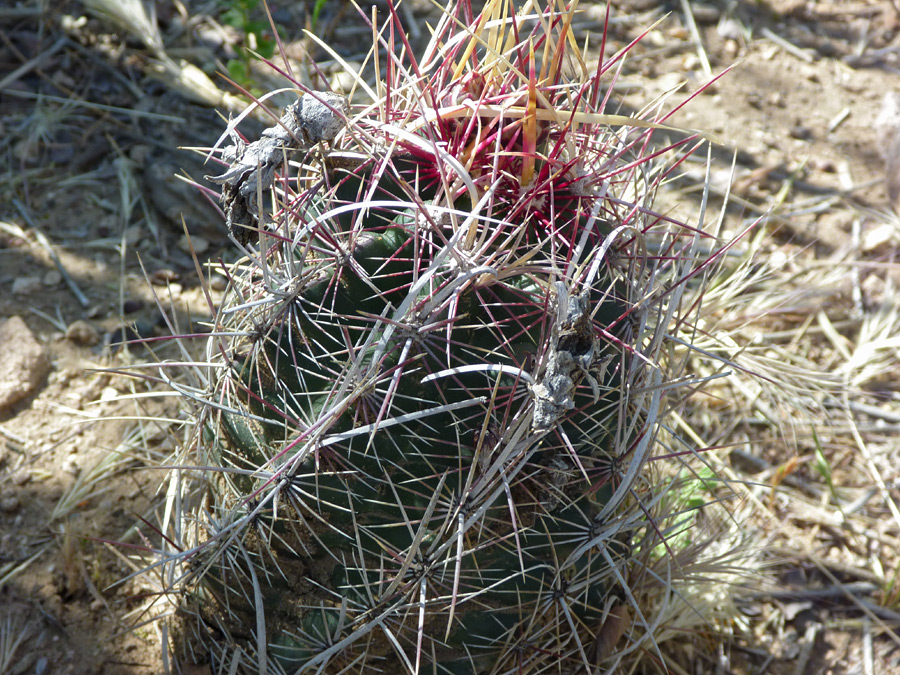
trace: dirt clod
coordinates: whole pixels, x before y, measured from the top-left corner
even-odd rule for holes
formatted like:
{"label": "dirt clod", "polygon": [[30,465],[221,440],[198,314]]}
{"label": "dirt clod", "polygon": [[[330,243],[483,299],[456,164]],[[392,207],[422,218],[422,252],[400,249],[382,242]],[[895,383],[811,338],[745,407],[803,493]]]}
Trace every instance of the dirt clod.
{"label": "dirt clod", "polygon": [[100,336],[97,330],[89,322],[82,320],[78,320],[71,323],[68,327],[65,333],[65,338],[74,344],[81,346],[90,347],[100,343]]}
{"label": "dirt clod", "polygon": [[4,411],[36,391],[50,368],[50,363],[43,345],[38,341],[22,318],[18,316],[12,316],[0,326],[0,386],[0,411]]}

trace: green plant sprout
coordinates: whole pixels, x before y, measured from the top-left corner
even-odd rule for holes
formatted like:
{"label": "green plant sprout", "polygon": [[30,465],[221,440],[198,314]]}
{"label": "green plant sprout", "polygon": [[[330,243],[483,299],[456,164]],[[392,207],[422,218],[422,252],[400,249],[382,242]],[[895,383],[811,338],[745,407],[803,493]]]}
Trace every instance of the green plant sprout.
{"label": "green plant sprout", "polygon": [[239,58],[229,60],[226,64],[229,75],[236,83],[253,92],[251,72],[251,64],[259,57],[269,60],[274,54],[278,43],[272,35],[272,27],[265,18],[255,18],[261,0],[230,0],[225,3],[228,7],[219,17],[220,22],[236,29],[244,36],[245,44],[238,47]]}

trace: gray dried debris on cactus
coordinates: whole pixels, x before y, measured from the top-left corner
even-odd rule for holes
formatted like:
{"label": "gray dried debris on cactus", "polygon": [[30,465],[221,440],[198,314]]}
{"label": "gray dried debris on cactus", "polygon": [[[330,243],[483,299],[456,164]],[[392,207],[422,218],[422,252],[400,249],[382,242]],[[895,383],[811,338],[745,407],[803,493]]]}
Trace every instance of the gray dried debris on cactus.
{"label": "gray dried debris on cactus", "polygon": [[285,161],[290,151],[308,149],[321,141],[331,141],[345,126],[349,103],[345,96],[328,92],[314,92],[305,95],[285,108],[278,123],[262,132],[260,139],[247,145],[232,128],[230,135],[233,144],[224,149],[221,158],[231,166],[226,172],[218,176],[206,176],[206,180],[223,185],[221,196],[229,232],[239,243],[245,244],[249,241],[258,219],[258,194],[270,188],[278,170]]}
{"label": "gray dried debris on cactus", "polygon": [[558,318],[553,332],[542,379],[531,388],[534,398],[534,415],[532,424],[534,431],[545,431],[551,429],[561,417],[574,408],[574,396],[578,384],[586,377],[592,386],[595,400],[599,395],[597,381],[590,372],[600,366],[606,357],[599,360],[591,320],[590,291],[570,296],[564,284],[557,283]]}

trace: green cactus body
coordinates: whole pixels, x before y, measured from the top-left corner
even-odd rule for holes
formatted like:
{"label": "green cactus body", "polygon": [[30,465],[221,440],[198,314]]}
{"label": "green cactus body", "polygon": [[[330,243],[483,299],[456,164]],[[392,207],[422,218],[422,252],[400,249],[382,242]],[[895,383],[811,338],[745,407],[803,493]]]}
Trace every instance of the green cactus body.
{"label": "green cactus body", "polygon": [[[621,139],[595,124],[581,130],[561,112],[556,122],[538,114],[594,99],[577,82],[566,89],[557,69],[538,91],[528,77],[530,58],[513,49],[519,68],[476,67],[452,85],[448,65],[437,69],[422,98],[440,102],[436,87],[451,91],[446,107],[467,99],[475,110],[525,109],[507,120],[498,112],[429,116],[411,102],[404,125],[365,116],[350,119],[348,132],[335,141],[357,159],[342,163],[335,152],[284,167],[271,165],[298,180],[273,184],[277,207],[269,222],[228,222],[259,231],[259,250],[230,270],[231,284],[210,343],[209,360],[220,363],[199,441],[210,465],[224,470],[209,479],[190,589],[204,604],[194,615],[193,634],[219,664],[238,664],[246,672],[580,672],[599,666],[599,630],[612,605],[625,596],[623,570],[638,525],[629,491],[652,435],[659,394],[641,384],[652,380],[658,340],[648,333],[646,308],[638,306],[650,275],[637,251],[643,208],[612,199]],[[545,29],[564,50],[566,21],[554,16]],[[253,200],[228,207],[229,218],[253,213]],[[241,185],[228,183],[225,194],[240,200]],[[246,179],[234,168],[220,182]]]}
{"label": "green cactus body", "polygon": [[[589,469],[610,451],[603,411],[619,404],[607,382],[596,383],[605,393],[595,401],[588,385],[577,389],[557,431],[533,429],[530,387],[554,330],[555,311],[546,278],[535,272],[500,278],[490,270],[471,275],[446,265],[434,268],[437,247],[422,234],[412,213],[370,209],[358,231],[332,232],[334,249],[349,255],[304,261],[300,276],[310,280],[266,322],[266,329],[233,364],[244,392],[235,396],[254,417],[266,419],[254,434],[240,413],[222,414],[224,454],[243,456],[267,468],[243,494],[234,495],[233,517],[239,517],[266,492],[279,504],[278,518],[266,513],[267,546],[279,549],[279,558],[295,555],[305,576],[309,560],[327,572],[317,593],[303,602],[278,592],[279,574],[263,592],[279,609],[284,627],[271,658],[297,668],[381,617],[389,618],[396,646],[376,628],[341,651],[343,660],[360,648],[370,658],[387,658],[398,645],[413,652],[419,639],[429,642],[422,658],[452,665],[449,672],[477,672],[476,665],[495,656],[512,632],[534,633],[535,649],[552,639],[540,617],[563,601],[576,624],[600,621],[608,563],[600,556],[566,560],[579,543],[586,542],[608,491],[590,492]],[[274,259],[272,276],[284,277]],[[300,241],[287,252],[307,248]]]}

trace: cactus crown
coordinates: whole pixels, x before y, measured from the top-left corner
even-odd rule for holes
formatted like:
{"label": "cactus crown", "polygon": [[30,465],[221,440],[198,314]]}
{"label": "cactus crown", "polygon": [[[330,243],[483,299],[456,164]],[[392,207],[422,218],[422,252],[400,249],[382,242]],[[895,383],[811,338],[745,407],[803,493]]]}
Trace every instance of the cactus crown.
{"label": "cactus crown", "polygon": [[[376,89],[360,83],[372,103],[349,105],[341,95],[306,91],[259,140],[246,144],[236,135],[220,156],[227,167],[220,176],[226,220],[247,257],[226,269],[229,287],[208,343],[209,379],[192,446],[207,466],[185,535],[186,647],[211,651],[216,662],[257,672],[362,672],[386,670],[458,673],[592,670],[614,656],[602,629],[632,600],[628,564],[648,520],[636,499],[642,468],[654,444],[665,379],[664,338],[677,313],[697,236],[651,210],[655,190],[666,175],[646,149],[655,123],[602,115],[608,92],[600,83],[622,56],[618,54],[591,71],[570,44],[573,12],[496,0],[475,17],[465,1],[445,13],[421,59],[415,61],[393,14],[380,34],[387,73]],[[650,632],[647,619],[635,608],[635,624]]]}

